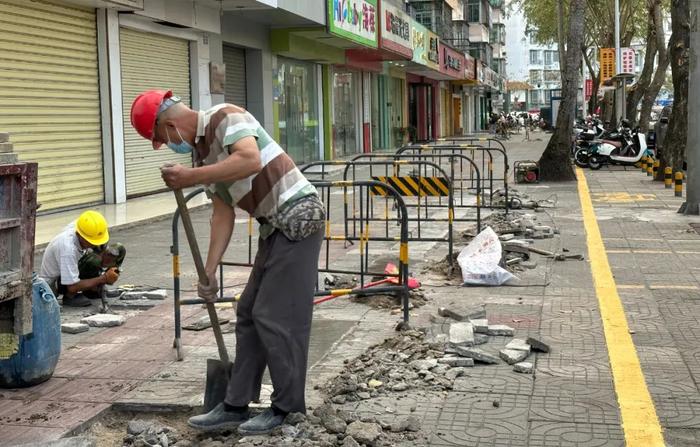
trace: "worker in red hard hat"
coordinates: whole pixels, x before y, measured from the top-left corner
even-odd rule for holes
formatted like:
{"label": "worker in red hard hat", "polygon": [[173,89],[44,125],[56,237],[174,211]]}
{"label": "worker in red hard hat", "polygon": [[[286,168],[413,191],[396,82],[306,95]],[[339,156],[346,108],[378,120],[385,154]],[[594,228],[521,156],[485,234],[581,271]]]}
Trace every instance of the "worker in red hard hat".
{"label": "worker in red hard hat", "polygon": [[[237,306],[236,355],[225,400],[208,413],[190,418],[189,425],[206,431],[237,428],[241,435],[265,434],[283,423],[286,414],[293,412],[305,413],[305,383],[314,292],[317,279],[317,267],[326,213],[315,188],[302,174],[291,159],[248,111],[231,104],[221,104],[204,111],[193,111],[169,91],[150,90],[137,97],[131,108],[132,126],[157,149],[164,144],[177,153],[193,153],[195,167],[176,165],[162,168],[162,177],[168,186],[175,189],[201,184],[207,185],[207,193],[213,203],[208,254],[205,267],[209,285],[199,284],[199,296],[210,302],[215,302],[218,290],[216,273],[233,231],[236,206],[256,218],[260,224],[259,247],[249,280]],[[262,378],[266,366],[270,373],[274,389],[271,408],[249,420],[248,403],[259,398]]]}

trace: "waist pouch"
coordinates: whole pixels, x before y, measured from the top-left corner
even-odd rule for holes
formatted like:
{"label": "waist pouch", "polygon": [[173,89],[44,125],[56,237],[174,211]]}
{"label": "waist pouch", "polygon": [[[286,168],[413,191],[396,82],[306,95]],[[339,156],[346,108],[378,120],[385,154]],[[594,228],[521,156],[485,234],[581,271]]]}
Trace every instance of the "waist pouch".
{"label": "waist pouch", "polygon": [[322,229],[325,224],[326,213],[324,205],[316,195],[311,195],[302,198],[287,206],[280,212],[269,218],[270,224],[275,228],[280,231],[291,241],[300,241],[308,237]]}

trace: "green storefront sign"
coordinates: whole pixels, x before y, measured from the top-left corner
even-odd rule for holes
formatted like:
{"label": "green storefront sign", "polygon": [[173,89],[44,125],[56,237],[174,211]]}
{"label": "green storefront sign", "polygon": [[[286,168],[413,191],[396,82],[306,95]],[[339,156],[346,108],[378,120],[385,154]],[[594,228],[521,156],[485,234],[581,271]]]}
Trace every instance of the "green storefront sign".
{"label": "green storefront sign", "polygon": [[435,70],[439,70],[438,36],[434,33],[422,25],[414,21],[412,24],[412,41],[414,49],[412,61],[431,68]]}
{"label": "green storefront sign", "polygon": [[378,15],[377,0],[328,0],[327,6],[328,16],[328,28],[330,33],[344,38],[351,41],[373,48],[378,48],[378,28],[379,24]]}

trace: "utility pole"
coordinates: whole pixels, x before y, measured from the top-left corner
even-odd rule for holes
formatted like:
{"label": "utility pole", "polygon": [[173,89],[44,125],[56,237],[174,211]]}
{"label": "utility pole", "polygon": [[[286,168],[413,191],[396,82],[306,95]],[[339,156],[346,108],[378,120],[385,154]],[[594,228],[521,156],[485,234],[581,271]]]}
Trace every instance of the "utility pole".
{"label": "utility pole", "polygon": [[[700,126],[688,125],[686,149],[687,166],[687,179],[686,200],[677,212],[689,215],[700,215]],[[690,17],[689,74],[688,97],[688,117],[697,117],[700,112],[700,69],[698,65],[700,53],[700,33],[698,29],[698,13],[700,13],[700,0],[689,0]]]}
{"label": "utility pole", "polygon": [[622,63],[620,41],[620,11],[619,0],[615,0],[615,13],[614,11],[615,19],[615,27],[614,31],[615,37],[615,63],[616,65],[615,70],[615,74],[620,74],[622,67]]}

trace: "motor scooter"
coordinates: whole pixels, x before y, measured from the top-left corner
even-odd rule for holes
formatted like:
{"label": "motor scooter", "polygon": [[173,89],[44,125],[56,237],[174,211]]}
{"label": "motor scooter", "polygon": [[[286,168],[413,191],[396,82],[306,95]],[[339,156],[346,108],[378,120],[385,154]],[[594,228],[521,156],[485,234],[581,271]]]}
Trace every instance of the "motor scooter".
{"label": "motor scooter", "polygon": [[634,165],[646,156],[654,156],[653,151],[647,148],[646,137],[638,128],[633,132],[626,132],[626,137],[630,138],[630,144],[624,145],[617,141],[600,140],[600,144],[592,147],[589,153],[588,160],[588,165],[591,169],[596,170],[600,169],[604,164],[625,165]]}

